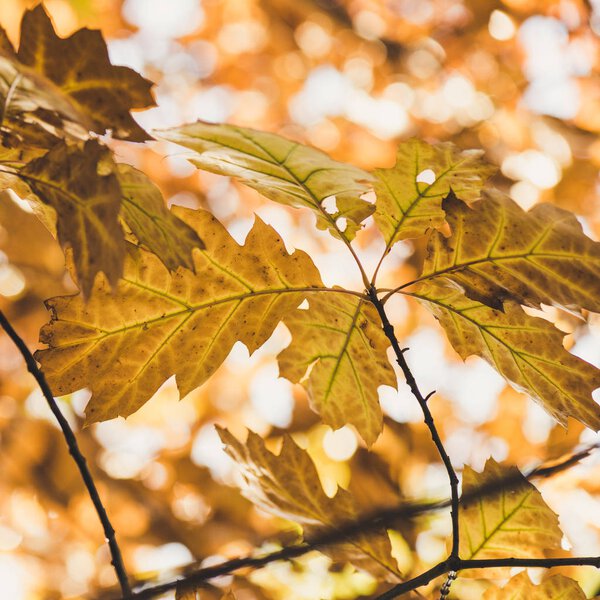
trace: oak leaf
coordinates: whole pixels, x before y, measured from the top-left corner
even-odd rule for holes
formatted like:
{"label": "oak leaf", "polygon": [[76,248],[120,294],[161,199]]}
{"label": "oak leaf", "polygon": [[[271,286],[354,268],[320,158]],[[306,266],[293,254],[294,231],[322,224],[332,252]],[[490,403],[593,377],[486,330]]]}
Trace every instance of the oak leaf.
{"label": "oak leaf", "polygon": [[297,310],[287,316],[284,321],[292,335],[292,344],[277,356],[281,375],[296,383],[301,382],[308,392],[313,406],[327,424],[336,429],[349,423],[354,425],[368,445],[374,443],[382,430],[382,414],[378,399],[377,387],[381,385],[397,386],[395,374],[385,354],[390,344],[382,330],[374,306],[365,299],[341,293],[324,295],[314,292],[308,296],[309,310]]}
{"label": "oak leaf", "polygon": [[[321,151],[292,141],[275,134],[229,125],[199,122],[176,128],[154,132],[155,137],[181,145],[194,151],[189,160],[199,168],[223,175],[233,176],[273,201],[296,207],[308,207],[316,214],[318,228],[329,230],[334,236],[351,240],[363,221],[373,212],[374,206],[359,197],[369,190],[372,175],[354,166],[334,161]],[[335,208],[325,206],[324,201],[335,196]]]}
{"label": "oak leaf", "polygon": [[585,600],[587,596],[576,581],[562,575],[554,575],[544,580],[539,584],[533,584],[525,570],[514,577],[502,588],[494,587],[487,590],[483,597],[483,600],[529,600],[533,598],[536,600]]}
{"label": "oak leaf", "polygon": [[[323,490],[314,463],[306,451],[299,447],[289,435],[285,435],[279,456],[266,449],[263,438],[250,431],[246,443],[242,444],[228,430],[217,428],[226,450],[240,468],[244,481],[243,494],[251,501],[262,509],[284,518],[298,523],[303,527],[305,537],[310,541],[311,536],[325,528],[332,529],[357,520],[359,513],[352,496],[341,487],[333,498],[328,497]],[[351,540],[338,546],[324,547],[322,551],[333,555],[336,560],[340,558],[340,553],[358,567],[369,567],[370,572],[384,576],[389,580],[396,581],[401,577],[397,564],[391,553],[391,544],[385,528],[379,528],[368,534],[362,533],[353,536]]]}
{"label": "oak leaf", "polygon": [[[442,199],[452,190],[462,201],[470,203],[479,199],[486,179],[496,170],[482,160],[482,152],[475,150],[462,151],[450,143],[432,145],[417,139],[411,139],[399,145],[395,167],[388,169],[376,169],[373,173],[376,179],[374,186],[377,198],[374,219],[382,233],[388,248],[398,241],[423,235],[427,229],[440,227],[445,221],[445,215],[442,209]],[[433,171],[433,180],[430,184],[416,179],[425,170]]]}
{"label": "oak leaf", "polygon": [[[472,494],[476,497],[461,502],[459,514],[459,556],[464,559],[527,558],[544,558],[546,550],[558,549],[563,535],[559,527],[557,515],[547,506],[538,490],[522,476],[515,467],[503,466],[489,458],[482,473],[478,473],[467,466],[463,470],[462,494]],[[480,572],[491,578],[502,575],[502,568],[487,568],[483,570],[471,569],[461,572],[461,576],[479,576]],[[499,492],[481,496],[476,493],[478,488],[488,486],[504,479],[511,481],[510,485],[503,485]]]}
{"label": "oak leaf", "polygon": [[443,206],[453,234],[448,238],[436,231],[429,242],[427,259],[423,269],[422,278],[445,278],[460,286],[468,296],[500,310],[505,299],[510,299],[519,303],[537,307],[541,303],[558,305],[569,308],[580,307],[600,313],[600,244],[585,236],[579,223],[573,214],[550,204],[538,204],[527,213],[508,197],[500,192],[488,191],[483,200],[470,208],[450,194],[444,201]]}
{"label": "oak leaf", "polygon": [[47,304],[52,313],[52,321],[42,329],[41,340],[50,347],[35,354],[54,392],[60,396],[84,387],[91,388],[92,398],[86,410],[87,423],[128,415],[143,405],[166,379],[175,374],[180,394],[184,396],[207,380],[226,358],[235,342],[242,341],[252,353],[267,340],[280,320],[301,303],[308,291],[322,285],[317,269],[305,253],[298,250],[288,255],[281,239],[273,229],[257,218],[243,246],[239,245],[209,212],[180,209],[177,213],[205,242],[206,250],[194,250],[195,273],[182,267],[172,274],[155,255],[129,244],[122,278],[113,290],[99,277],[87,303],[79,296],[53,298]]}
{"label": "oak leaf", "polygon": [[121,192],[109,150],[94,140],[88,140],[83,146],[67,144],[61,141],[43,156],[28,163],[18,172],[20,179],[26,183],[38,199],[52,208],[56,215],[56,233],[61,246],[72,249],[77,278],[84,295],[89,295],[97,273],[102,271],[113,285],[121,274],[124,255],[124,245],[123,232],[117,219],[121,206]]}
{"label": "oak leaf", "polygon": [[410,294],[419,299],[431,310],[445,330],[451,344],[464,360],[471,355],[480,356],[490,364],[518,390],[527,393],[561,424],[566,425],[568,417],[573,417],[594,430],[600,429],[600,408],[594,401],[591,394],[600,384],[600,370],[571,354],[562,346],[563,334],[548,321],[526,314],[518,304],[507,300],[504,304],[504,312],[468,298],[462,292],[439,281],[419,282]]}
{"label": "oak leaf", "polygon": [[18,62],[51,82],[64,97],[85,118],[82,124],[88,129],[101,134],[110,129],[116,138],[137,141],[149,139],[147,134],[134,120],[129,111],[134,108],[145,108],[155,104],[150,92],[152,84],[130,68],[111,65],[106,44],[99,30],[81,29],[64,39],[57,36],[48,15],[41,4],[31,10],[27,10],[22,18],[19,47],[16,57]]}
{"label": "oak leaf", "polygon": [[192,248],[204,248],[203,243],[194,230],[167,209],[160,191],[145,174],[128,165],[120,164],[117,166],[119,183],[122,191],[122,203],[121,214],[128,227],[141,243],[160,258],[163,263],[171,270],[176,270],[179,265],[193,270]]}

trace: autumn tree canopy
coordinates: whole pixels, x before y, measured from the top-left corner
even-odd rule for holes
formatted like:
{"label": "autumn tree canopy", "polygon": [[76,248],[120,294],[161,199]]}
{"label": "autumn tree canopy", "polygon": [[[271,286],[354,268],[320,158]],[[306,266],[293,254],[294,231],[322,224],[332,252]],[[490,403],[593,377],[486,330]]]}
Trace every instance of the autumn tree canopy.
{"label": "autumn tree canopy", "polygon": [[0,5],[0,230],[0,457],[0,575],[11,598],[257,598],[592,598],[600,595],[597,473],[600,293],[598,95],[600,8],[578,0],[481,2],[434,0],[395,3],[242,0],[49,0],[44,4],[17,2]]}

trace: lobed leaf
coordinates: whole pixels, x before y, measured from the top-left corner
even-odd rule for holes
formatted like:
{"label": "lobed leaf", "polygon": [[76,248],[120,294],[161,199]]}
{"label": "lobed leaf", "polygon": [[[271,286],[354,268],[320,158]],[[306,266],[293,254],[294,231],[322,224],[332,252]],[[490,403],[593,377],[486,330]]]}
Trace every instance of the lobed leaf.
{"label": "lobed leaf", "polygon": [[88,423],[131,414],[145,403],[165,380],[175,373],[180,393],[184,396],[208,379],[225,359],[236,341],[242,341],[252,353],[267,340],[280,320],[301,303],[308,291],[322,285],[317,269],[305,253],[298,250],[288,254],[278,233],[257,218],[242,248],[209,212],[180,209],[177,213],[205,242],[206,249],[194,252],[195,272],[180,268],[173,274],[152,254],[129,244],[123,277],[111,291],[105,281],[99,277],[87,303],[79,296],[54,298],[47,303],[52,313],[51,322],[42,329],[41,340],[50,347],[35,354],[54,392],[60,396],[84,387],[91,388],[92,398],[85,412]]}
{"label": "lobed leaf", "polygon": [[539,204],[526,213],[507,196],[498,192],[488,191],[483,200],[470,209],[450,194],[442,203],[453,234],[448,239],[437,231],[430,239],[427,259],[422,273],[423,278],[445,278],[460,286],[469,297],[500,310],[506,299],[531,306],[537,306],[541,303],[558,305],[569,308],[580,307],[600,313],[600,244],[585,236],[579,223],[573,214],[550,204]]}
{"label": "lobed leaf", "polygon": [[[153,133],[157,138],[169,141],[190,149],[195,153],[188,159],[198,167],[211,172],[234,177],[274,201],[296,207],[308,207],[316,214],[318,228],[329,230],[334,236],[351,240],[362,223],[374,210],[373,205],[359,197],[369,190],[372,176],[359,168],[335,161],[321,151],[292,141],[275,134],[229,125],[199,122]],[[323,203],[329,197],[335,197],[335,209],[326,209]]]}
{"label": "lobed leaf", "polygon": [[381,385],[397,386],[396,375],[386,357],[386,353],[389,343],[381,328],[376,311],[371,303],[359,297],[345,294],[328,294],[326,298],[316,292],[308,295],[309,309],[292,311],[284,320],[292,335],[292,344],[278,355],[281,375],[296,383],[300,382],[307,389],[313,406],[327,424],[336,429],[349,423],[354,425],[368,445],[374,444],[382,429],[382,414],[378,399],[377,387]]}
{"label": "lobed leaf", "polygon": [[124,255],[124,240],[118,217],[121,206],[121,192],[118,180],[114,172],[109,150],[94,140],[88,140],[83,147],[60,142],[43,156],[26,164],[18,173],[21,180],[25,181],[36,197],[55,211],[57,237],[62,246],[72,249],[78,281],[84,294],[89,295],[97,273],[103,271],[111,284],[115,283],[121,274]]}
{"label": "lobed leaf", "polygon": [[192,248],[204,249],[204,245],[194,230],[167,209],[160,191],[145,174],[128,165],[119,164],[117,168],[119,182],[122,192],[122,203],[121,214],[128,227],[139,241],[159,258],[173,272],[179,265],[193,270]]}
{"label": "lobed leaf", "polygon": [[[523,477],[519,477],[519,473],[516,467],[504,467],[489,458],[482,473],[478,473],[466,466],[463,472],[462,494],[472,493],[480,487],[487,486],[498,480],[507,479],[520,482],[511,485],[509,489],[505,486],[500,492],[461,502],[459,514],[459,556],[464,559],[525,558],[544,558],[546,550],[559,548],[563,534],[559,527],[557,515],[547,506],[538,490]],[[479,572],[485,572],[485,577],[494,577],[503,575],[501,568],[486,568],[485,570],[473,569],[461,572],[461,576],[478,576]]]}
{"label": "lobed leaf", "polygon": [[487,590],[483,597],[483,600],[529,600],[533,598],[536,600],[585,600],[587,597],[579,585],[576,581],[562,575],[555,575],[544,580],[539,584],[533,584],[525,570],[514,577],[502,588],[494,587]]}
{"label": "lobed leaf", "polygon": [[[374,220],[383,234],[388,248],[398,241],[423,235],[428,229],[440,227],[446,220],[441,200],[452,190],[461,200],[470,203],[480,198],[482,188],[486,179],[495,172],[495,168],[485,163],[482,158],[483,151],[473,150],[462,151],[450,143],[432,145],[417,139],[411,139],[399,145],[395,167],[388,169],[378,169],[373,172],[376,179],[374,186],[377,198]],[[434,172],[435,178],[432,183],[418,182],[417,177],[426,169]]]}
{"label": "lobed leaf", "polygon": [[[261,437],[250,431],[245,445],[240,442],[225,429],[217,428],[226,451],[240,468],[244,481],[243,494],[251,501],[261,508],[276,515],[300,523],[308,536],[323,527],[333,528],[358,519],[358,511],[351,494],[340,488],[333,498],[329,498],[323,490],[314,464],[307,452],[299,447],[288,434],[284,436],[280,454],[276,456],[267,450]],[[391,545],[387,531],[383,527],[368,534],[361,533],[353,537],[351,541],[337,548],[327,547],[322,550],[338,559],[340,551],[357,566],[367,566],[393,581],[398,580],[400,575],[397,564],[391,553]]]}
{"label": "lobed leaf", "polygon": [[148,139],[146,132],[135,122],[130,113],[130,109],[150,107],[155,104],[150,92],[152,84],[130,68],[111,65],[106,44],[99,30],[80,29],[67,38],[61,38],[56,35],[50,19],[41,4],[25,12],[21,23],[20,44],[16,57],[18,62],[52,83],[63,96],[63,100],[69,102],[87,121],[81,124],[101,135],[110,129],[114,137],[138,142]]}
{"label": "lobed leaf", "polygon": [[566,425],[568,417],[573,417],[595,430],[600,429],[600,408],[593,400],[591,394],[600,384],[600,370],[567,352],[562,345],[563,334],[546,321],[526,314],[519,305],[509,300],[504,302],[504,312],[468,298],[460,291],[445,285],[441,281],[419,282],[411,294],[422,301],[433,313],[445,330],[451,344],[463,359],[474,354],[485,359],[518,390],[527,393],[560,423]]}

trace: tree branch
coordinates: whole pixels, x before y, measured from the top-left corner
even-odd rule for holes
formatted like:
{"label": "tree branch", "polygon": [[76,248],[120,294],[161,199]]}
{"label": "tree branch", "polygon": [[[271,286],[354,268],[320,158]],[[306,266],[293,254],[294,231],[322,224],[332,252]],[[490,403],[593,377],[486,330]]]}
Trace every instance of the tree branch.
{"label": "tree branch", "polygon": [[[138,592],[123,596],[123,600],[147,600],[174,589],[179,585],[199,585],[214,577],[225,575],[243,568],[260,568],[277,561],[293,559],[325,546],[340,542],[360,533],[365,533],[383,527],[393,528],[394,522],[403,518],[408,519],[451,506],[451,499],[437,502],[410,502],[391,508],[378,510],[363,516],[358,520],[342,524],[338,528],[326,530],[310,541],[291,546],[260,556],[249,556],[237,558],[211,567],[198,569],[187,573],[175,580],[152,586]],[[587,456],[594,450],[600,447],[600,441],[548,466],[541,465],[524,474],[527,479],[538,477],[546,478],[569,468]],[[512,485],[522,483],[521,473],[505,477],[478,487],[463,495],[463,500],[467,501],[493,494]],[[453,569],[448,559],[416,577],[392,589],[400,589],[400,593],[410,591]]]}
{"label": "tree branch", "polygon": [[102,525],[111,555],[111,561],[117,576],[123,595],[128,596],[131,591],[119,546],[116,540],[116,535],[100,497],[92,476],[86,464],[86,460],[80,450],[74,434],[68,422],[60,410],[56,402],[44,375],[39,368],[33,356],[22,339],[16,332],[4,314],[0,310],[0,324],[20,352],[24,359],[28,370],[33,376],[38,384],[52,412],[59,424],[71,455],[79,470],[87,491]]}
{"label": "tree branch", "polygon": [[417,400],[423,413],[425,422],[448,474],[451,492],[452,545],[450,559],[458,558],[459,538],[459,525],[458,521],[459,507],[458,478],[436,428],[432,414],[428,407],[427,400],[430,396],[424,397],[420,391],[397,340],[392,326],[385,311],[383,303],[378,298],[376,288],[372,285],[368,291],[369,296],[377,311],[382,322],[384,332],[392,346],[398,363],[404,375],[406,382],[410,388],[413,395]]}

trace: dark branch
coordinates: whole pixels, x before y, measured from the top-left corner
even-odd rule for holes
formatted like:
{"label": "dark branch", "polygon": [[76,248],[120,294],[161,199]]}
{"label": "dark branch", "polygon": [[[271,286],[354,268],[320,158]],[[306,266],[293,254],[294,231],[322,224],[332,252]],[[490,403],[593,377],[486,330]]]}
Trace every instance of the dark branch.
{"label": "dark branch", "polygon": [[116,540],[115,531],[110,521],[84,457],[80,450],[74,434],[69,424],[59,408],[44,376],[31,353],[22,339],[16,332],[4,314],[0,310],[0,324],[18,349],[26,362],[28,371],[32,374],[39,386],[51,410],[58,422],[69,449],[69,451],[79,470],[86,488],[101,522],[111,555],[111,562],[114,567],[123,595],[127,597],[131,592],[119,546]]}
{"label": "dark branch", "polygon": [[436,428],[432,414],[428,406],[427,401],[431,395],[424,397],[420,391],[396,337],[392,326],[385,311],[383,303],[378,299],[376,288],[373,286],[368,290],[370,298],[378,313],[382,323],[384,333],[389,340],[395,353],[397,362],[413,395],[417,400],[423,413],[425,422],[448,474],[451,492],[452,547],[450,557],[458,558],[459,538],[459,525],[458,521],[459,503],[458,478]]}
{"label": "dark branch", "polygon": [[[123,600],[147,600],[175,589],[179,585],[198,585],[212,578],[228,574],[243,568],[261,568],[273,562],[296,558],[314,550],[349,539],[360,533],[366,533],[384,527],[394,527],[394,523],[401,519],[411,519],[423,514],[448,508],[451,504],[451,499],[437,502],[410,502],[391,508],[378,510],[372,513],[364,515],[358,520],[344,524],[340,524],[338,528],[325,530],[309,542],[300,543],[262,556],[248,556],[235,559],[207,568],[201,568],[187,573],[175,580],[150,587],[123,597]],[[569,468],[584,458],[590,455],[592,451],[600,447],[599,442],[588,446],[578,452],[548,466],[541,465],[522,475],[518,473],[491,482],[473,489],[463,494],[462,500],[466,502],[491,495],[508,488],[522,484],[523,477],[528,479],[541,477],[547,478]],[[434,578],[452,570],[457,570],[457,565],[463,565],[465,561],[448,559],[409,581],[403,582],[385,594],[396,594],[381,597],[392,598],[426,584]],[[578,558],[559,560],[571,560],[577,565]],[[486,564],[487,567],[504,565]]]}

